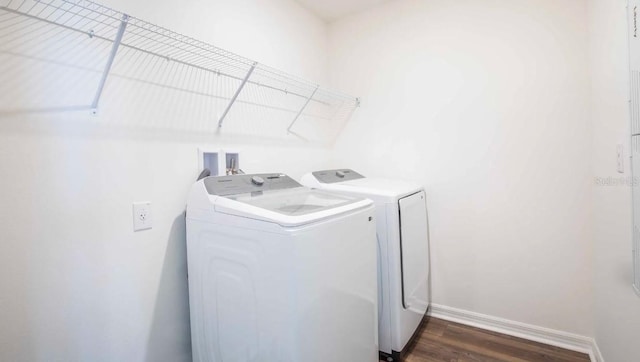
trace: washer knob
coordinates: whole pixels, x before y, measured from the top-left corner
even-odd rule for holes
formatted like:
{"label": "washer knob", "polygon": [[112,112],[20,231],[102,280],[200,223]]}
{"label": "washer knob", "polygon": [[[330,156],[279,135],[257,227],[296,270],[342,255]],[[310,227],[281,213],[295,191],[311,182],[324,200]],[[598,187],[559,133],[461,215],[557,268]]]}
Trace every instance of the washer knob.
{"label": "washer knob", "polygon": [[336,176],[340,178],[344,178],[345,177],[345,173],[342,171],[338,170],[337,172],[336,170]]}
{"label": "washer knob", "polygon": [[254,185],[258,186],[262,186],[264,183],[264,179],[261,177],[257,176],[253,176],[251,179],[251,181]]}

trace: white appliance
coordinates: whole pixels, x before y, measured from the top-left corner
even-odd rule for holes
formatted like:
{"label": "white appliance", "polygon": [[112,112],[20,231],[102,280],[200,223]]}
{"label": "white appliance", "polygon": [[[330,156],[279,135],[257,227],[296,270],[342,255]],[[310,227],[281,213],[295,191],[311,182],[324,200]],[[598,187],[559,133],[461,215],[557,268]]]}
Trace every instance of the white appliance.
{"label": "white appliance", "polygon": [[367,178],[350,169],[339,169],[313,172],[305,175],[301,181],[303,185],[346,195],[370,198],[375,202],[376,212],[378,245],[379,333],[380,356],[390,361],[399,360],[403,350],[417,330],[430,304],[428,227],[425,192],[421,185],[395,180]]}
{"label": "white appliance", "polygon": [[187,248],[193,361],[214,362],[243,361],[366,361],[378,361],[376,260],[375,209],[371,200],[327,193],[306,188],[284,174],[261,174],[208,177],[195,183],[190,193],[187,208]]}

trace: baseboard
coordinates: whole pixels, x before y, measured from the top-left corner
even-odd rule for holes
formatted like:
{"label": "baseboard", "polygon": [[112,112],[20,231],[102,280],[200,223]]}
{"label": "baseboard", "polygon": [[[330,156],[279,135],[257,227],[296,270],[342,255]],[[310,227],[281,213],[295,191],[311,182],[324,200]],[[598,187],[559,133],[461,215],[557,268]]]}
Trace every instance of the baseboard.
{"label": "baseboard", "polygon": [[432,304],[429,313],[433,317],[492,331],[563,348],[584,353],[589,355],[592,362],[605,362],[593,338],[578,335],[523,323],[509,320],[441,305]]}
{"label": "baseboard", "polygon": [[592,361],[597,362],[604,362],[604,359],[595,340],[594,339],[592,349],[593,353],[591,354],[590,355]]}

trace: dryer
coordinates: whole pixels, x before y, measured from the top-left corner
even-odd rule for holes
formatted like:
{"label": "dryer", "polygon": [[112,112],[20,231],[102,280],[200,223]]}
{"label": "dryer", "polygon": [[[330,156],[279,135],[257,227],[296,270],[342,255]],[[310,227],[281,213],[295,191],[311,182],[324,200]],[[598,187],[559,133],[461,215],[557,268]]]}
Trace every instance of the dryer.
{"label": "dryer", "polygon": [[351,196],[364,197],[374,200],[376,208],[378,248],[379,322],[379,337],[380,355],[390,361],[400,359],[402,352],[418,329],[428,309],[430,302],[429,273],[430,269],[426,195],[423,187],[417,184],[398,180],[367,178],[350,169],[339,169],[313,172],[302,177],[301,182],[305,186]]}
{"label": "dryer", "polygon": [[376,260],[375,209],[371,200],[307,189],[283,173],[208,177],[196,182],[190,191],[186,213],[188,273],[193,360],[210,362],[245,361],[378,361]]}

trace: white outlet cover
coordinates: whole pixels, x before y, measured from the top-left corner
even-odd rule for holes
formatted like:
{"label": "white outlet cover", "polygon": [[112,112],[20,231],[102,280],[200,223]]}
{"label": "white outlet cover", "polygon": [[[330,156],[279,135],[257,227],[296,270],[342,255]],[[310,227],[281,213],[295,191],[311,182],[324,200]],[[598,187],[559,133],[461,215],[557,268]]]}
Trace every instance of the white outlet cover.
{"label": "white outlet cover", "polygon": [[152,228],[152,223],[151,202],[133,202],[133,230],[136,231],[144,230]]}

